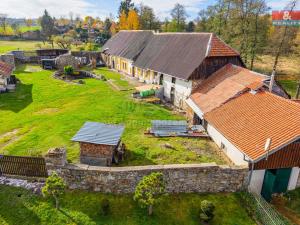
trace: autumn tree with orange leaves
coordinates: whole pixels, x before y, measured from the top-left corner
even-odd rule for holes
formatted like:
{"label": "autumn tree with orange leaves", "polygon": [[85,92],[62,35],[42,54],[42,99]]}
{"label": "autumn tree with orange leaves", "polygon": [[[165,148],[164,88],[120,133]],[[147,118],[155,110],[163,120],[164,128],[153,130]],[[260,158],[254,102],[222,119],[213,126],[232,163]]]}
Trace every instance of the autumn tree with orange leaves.
{"label": "autumn tree with orange leaves", "polygon": [[134,10],[130,10],[128,14],[127,23],[128,29],[131,30],[138,30],[139,28],[139,17],[136,11]]}
{"label": "autumn tree with orange leaves", "polygon": [[119,26],[120,30],[138,30],[139,28],[139,17],[137,11],[133,9],[132,9],[128,11],[128,16],[126,16],[126,12],[124,11],[123,10],[119,17]]}

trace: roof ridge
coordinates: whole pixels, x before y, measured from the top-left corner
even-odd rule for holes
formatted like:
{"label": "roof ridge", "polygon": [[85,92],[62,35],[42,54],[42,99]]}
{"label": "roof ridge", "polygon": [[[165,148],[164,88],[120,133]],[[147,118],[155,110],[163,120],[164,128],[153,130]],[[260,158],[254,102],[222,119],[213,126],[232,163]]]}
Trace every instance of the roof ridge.
{"label": "roof ridge", "polygon": [[161,32],[159,33],[153,33],[156,35],[160,35],[173,34],[188,35],[198,35],[207,34],[205,35],[209,34],[210,35],[214,33],[210,32]]}

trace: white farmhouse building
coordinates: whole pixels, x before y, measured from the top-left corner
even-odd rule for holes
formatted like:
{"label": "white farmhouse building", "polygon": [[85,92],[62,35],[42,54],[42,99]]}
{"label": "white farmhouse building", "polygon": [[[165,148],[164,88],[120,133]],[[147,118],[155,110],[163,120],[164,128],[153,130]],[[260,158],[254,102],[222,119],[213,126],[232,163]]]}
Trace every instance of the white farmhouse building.
{"label": "white farmhouse building", "polygon": [[225,65],[229,63],[240,66],[244,66],[239,53],[227,45],[219,38],[211,33],[155,33],[151,31],[121,31],[113,37],[104,45],[102,54],[104,60],[108,66],[135,78],[142,82],[150,84],[158,84],[162,86],[164,90],[164,98],[179,108],[186,108],[186,101],[192,92],[202,81],[206,79],[213,73]]}

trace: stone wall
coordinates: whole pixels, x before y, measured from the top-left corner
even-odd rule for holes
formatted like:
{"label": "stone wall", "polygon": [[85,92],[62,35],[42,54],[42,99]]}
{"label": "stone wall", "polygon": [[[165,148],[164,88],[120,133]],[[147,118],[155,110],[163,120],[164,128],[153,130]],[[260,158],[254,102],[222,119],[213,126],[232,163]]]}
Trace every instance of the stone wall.
{"label": "stone wall", "polygon": [[67,53],[68,54],[61,55],[56,58],[56,65],[59,71],[64,71],[64,67],[67,66],[72,66],[74,70],[77,70],[79,65],[79,61],[73,56],[71,54]]}
{"label": "stone wall", "polygon": [[97,167],[80,164],[79,165],[67,164],[65,166],[55,165],[55,160],[51,164],[51,160],[47,160],[47,165],[49,172],[55,171],[63,177],[70,189],[88,190],[109,193],[115,193],[119,194],[126,193],[133,193],[136,186],[143,176],[147,175],[153,172],[162,172],[166,183],[166,188],[169,193],[188,193],[193,192],[197,193],[208,192],[234,192],[240,190],[244,185],[247,180],[248,168],[223,166],[219,166],[214,163],[207,164],[165,165],[146,166],[126,167]]}

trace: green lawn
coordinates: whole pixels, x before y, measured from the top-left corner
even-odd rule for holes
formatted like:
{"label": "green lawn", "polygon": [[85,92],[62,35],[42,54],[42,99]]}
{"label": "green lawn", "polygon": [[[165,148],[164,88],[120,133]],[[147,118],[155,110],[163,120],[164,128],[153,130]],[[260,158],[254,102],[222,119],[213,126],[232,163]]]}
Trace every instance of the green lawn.
{"label": "green lawn", "polygon": [[298,82],[295,80],[281,80],[280,83],[284,88],[291,96],[293,98],[295,97],[297,89]]}
{"label": "green lawn", "polygon": [[[150,121],[157,119],[185,119],[160,106],[136,102],[132,100],[130,91],[116,91],[106,82],[93,79],[86,79],[86,84],[80,85],[66,82],[52,78],[52,71],[42,71],[39,66],[27,66],[19,67],[15,73],[21,81],[15,93],[0,94],[0,153],[16,155],[44,155],[50,147],[67,147],[68,159],[74,162],[78,161],[79,155],[79,144],[70,141],[71,137],[75,134],[86,121],[92,121],[110,123],[123,123],[126,127],[123,140],[127,148],[126,159],[121,165],[141,165],[160,164],[214,162],[224,164],[223,160],[215,154],[216,146],[212,141],[200,139],[174,138],[156,138],[143,135],[145,131],[150,125]],[[96,72],[114,80],[121,85],[129,87],[126,81],[121,80],[121,75],[103,68],[96,71]],[[165,144],[171,144],[175,149],[167,148]]]}
{"label": "green lawn", "polygon": [[23,33],[28,31],[32,31],[41,30],[41,26],[32,26],[30,27],[26,26],[22,26],[21,28],[20,26],[20,31]]}
{"label": "green lawn", "polygon": [[[62,201],[62,207],[60,212],[53,208],[54,204],[51,200],[34,195],[23,189],[4,186],[0,186],[0,224],[7,225],[17,225],[22,224],[27,225],[44,224],[59,225],[70,224],[91,225],[95,224],[116,225],[175,225],[199,225],[199,214],[200,210],[199,206],[201,201],[206,199],[211,201],[216,205],[215,216],[210,225],[253,225],[255,224],[248,216],[240,202],[237,194],[190,194],[170,195],[165,197],[161,200],[160,204],[154,207],[154,216],[148,217],[145,209],[140,209],[137,204],[133,201],[131,195],[106,195],[99,193],[92,193],[79,191],[67,192]],[[102,216],[100,208],[101,199],[106,198],[110,201],[110,213],[106,216]]]}
{"label": "green lawn", "polygon": [[286,204],[285,206],[293,211],[298,217],[300,221],[300,188],[297,189],[292,191],[289,191],[286,195],[287,199]]}

